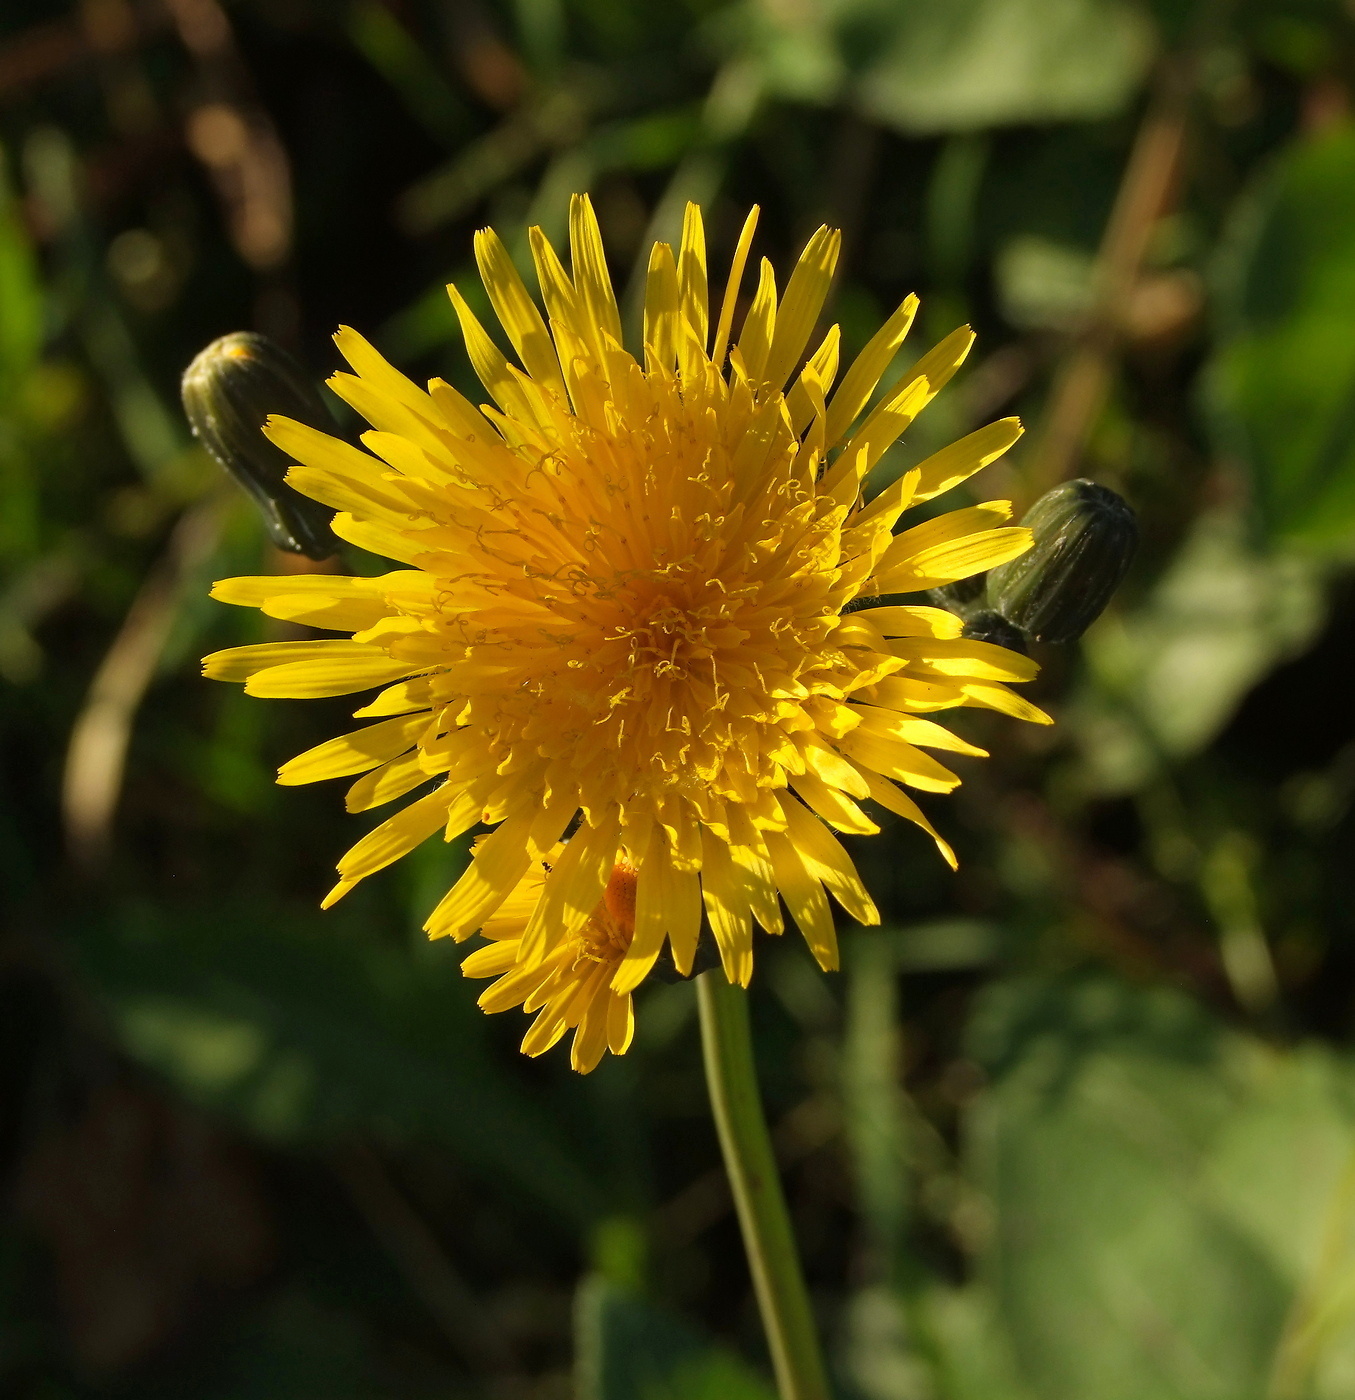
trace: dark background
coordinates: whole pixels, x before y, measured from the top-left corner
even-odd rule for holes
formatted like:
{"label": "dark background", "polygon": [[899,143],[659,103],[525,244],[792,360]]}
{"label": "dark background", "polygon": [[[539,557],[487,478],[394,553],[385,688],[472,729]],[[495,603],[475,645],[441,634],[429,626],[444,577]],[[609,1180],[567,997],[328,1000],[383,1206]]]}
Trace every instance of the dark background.
{"label": "dark background", "polygon": [[758,245],[784,272],[818,222],[845,229],[844,264],[830,310],[854,350],[909,290],[924,308],[896,372],[964,319],[980,332],[972,362],[880,469],[880,480],[990,418],[1019,412],[1031,431],[974,489],[1024,502],[1068,474],[1114,486],[1139,510],[1145,542],[1118,601],[1078,648],[1044,649],[1036,696],[1060,721],[1052,732],[969,711],[956,724],[994,753],[929,812],[963,860],[952,876],[919,832],[894,824],[853,852],[885,912],[882,931],[843,930],[844,973],[823,977],[795,939],[761,943],[754,1006],[765,1097],[840,1394],[860,1400],[1335,1400],[1355,1392],[1355,1064],[1352,1060],[1352,645],[1355,641],[1355,19],[1335,0],[1136,4],[1131,0],[239,0],[5,0],[0,26],[0,1141],[8,1213],[0,1238],[0,1394],[31,1400],[360,1400],[380,1396],[705,1400],[767,1397],[766,1360],[704,1098],[690,986],[646,985],[633,1052],[581,1080],[558,1053],[530,1063],[516,1053],[524,1018],[479,1014],[453,948],[424,942],[418,926],[466,859],[463,846],[422,849],[321,915],[333,863],[363,829],[328,791],[274,787],[276,765],[335,731],[351,705],[261,702],[198,678],[201,653],[264,636],[268,621],[206,599],[213,578],[313,566],[270,549],[250,508],[192,443],[177,409],[177,376],[203,343],[236,328],[266,330],[328,374],[335,325],[355,324],[414,377],[469,378],[443,284],[454,278],[479,310],[470,234],[491,222],[520,256],[529,222],[560,239],[572,190],[592,191],[619,288],[693,197],[704,202],[717,282],[749,203],[764,207]]}

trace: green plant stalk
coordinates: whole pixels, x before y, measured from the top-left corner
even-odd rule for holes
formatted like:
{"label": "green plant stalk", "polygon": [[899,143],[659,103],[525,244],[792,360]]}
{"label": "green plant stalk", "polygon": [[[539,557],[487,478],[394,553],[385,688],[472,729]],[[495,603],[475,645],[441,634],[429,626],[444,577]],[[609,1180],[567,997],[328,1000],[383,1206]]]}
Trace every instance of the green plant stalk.
{"label": "green plant stalk", "polygon": [[775,1372],[781,1400],[831,1400],[808,1297],[757,1086],[746,990],[730,984],[718,968],[696,978],[705,1070],[711,1104]]}

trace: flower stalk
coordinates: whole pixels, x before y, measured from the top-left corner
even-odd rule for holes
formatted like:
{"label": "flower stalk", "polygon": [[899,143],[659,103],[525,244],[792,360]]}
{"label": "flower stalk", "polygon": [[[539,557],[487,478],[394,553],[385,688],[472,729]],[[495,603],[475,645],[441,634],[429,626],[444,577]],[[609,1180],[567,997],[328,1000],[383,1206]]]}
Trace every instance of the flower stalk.
{"label": "flower stalk", "polygon": [[711,1104],[776,1377],[781,1400],[831,1400],[808,1296],[757,1086],[746,989],[729,983],[720,969],[696,977],[705,1070]]}

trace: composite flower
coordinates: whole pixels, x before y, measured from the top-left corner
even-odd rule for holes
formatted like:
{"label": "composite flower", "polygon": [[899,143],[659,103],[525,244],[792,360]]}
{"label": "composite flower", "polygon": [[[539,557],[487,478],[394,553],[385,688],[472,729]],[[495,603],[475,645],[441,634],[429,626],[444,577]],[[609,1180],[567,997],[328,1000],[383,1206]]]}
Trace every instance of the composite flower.
{"label": "composite flower", "polygon": [[347,636],[236,647],[205,658],[205,673],[259,696],[299,698],[380,692],[355,712],[364,727],[305,752],[279,770],[287,785],[350,776],[347,807],[358,813],[419,793],[342,857],[326,906],[427,839],[491,827],[425,926],[431,937],[490,936],[467,973],[499,976],[486,1001],[544,1010],[525,1047],[534,1053],[574,1028],[576,1068],[629,1044],[630,996],[666,947],[679,972],[690,973],[705,928],[731,981],[748,984],[757,928],[781,934],[785,909],[825,970],[838,963],[830,896],[861,924],[879,917],[837,833],[876,833],[871,803],[916,823],[953,857],[909,792],[946,793],[960,781],[932,752],[982,753],[928,716],[955,706],[983,707],[1041,723],[1048,718],[1008,687],[1036,673],[1027,657],[962,636],[958,617],[909,597],[1015,559],[1031,542],[1002,501],[967,506],[896,531],[903,512],[948,490],[1005,452],[1022,431],[1014,418],[990,424],[939,451],[866,500],[866,476],[963,362],[974,336],[958,329],[879,393],[918,307],[909,296],[841,374],[839,329],[815,336],[838,256],[839,235],[823,227],[811,238],[781,294],[766,259],[736,339],[732,333],[757,215],[749,215],[719,297],[710,298],[701,211],[689,205],[678,250],[656,243],[649,263],[641,354],[628,353],[592,205],[579,196],[571,204],[569,270],[538,229],[529,240],[542,300],[539,307],[493,231],[476,235],[478,269],[513,358],[502,351],[456,288],[449,288],[472,364],[490,401],[478,406],[441,379],[419,388],[346,327],[335,338],[351,369],[329,383],[371,426],[358,447],[286,418],[270,418],[266,434],[295,460],[287,481],[335,510],[335,534],[402,567],[377,577],[299,576],[225,579],[213,596]]}

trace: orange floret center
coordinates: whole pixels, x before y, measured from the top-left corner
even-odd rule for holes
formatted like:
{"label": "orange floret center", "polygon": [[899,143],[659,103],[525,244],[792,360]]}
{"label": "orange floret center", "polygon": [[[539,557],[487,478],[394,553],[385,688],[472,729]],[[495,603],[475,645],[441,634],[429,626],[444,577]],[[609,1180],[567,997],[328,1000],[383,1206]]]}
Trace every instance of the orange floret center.
{"label": "orange floret center", "polygon": [[577,936],[576,964],[584,960],[602,963],[618,962],[629,949],[634,934],[638,870],[626,860],[617,861],[599,904]]}

